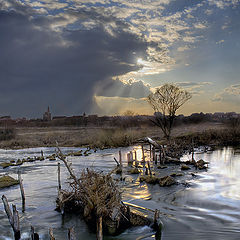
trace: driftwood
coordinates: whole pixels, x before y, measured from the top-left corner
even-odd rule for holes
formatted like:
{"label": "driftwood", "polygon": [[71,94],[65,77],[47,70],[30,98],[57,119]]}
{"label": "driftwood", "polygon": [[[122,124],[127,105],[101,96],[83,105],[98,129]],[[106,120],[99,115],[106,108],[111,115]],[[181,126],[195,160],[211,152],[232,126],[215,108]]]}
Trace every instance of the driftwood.
{"label": "driftwood", "polygon": [[21,235],[20,233],[19,218],[18,212],[15,205],[12,205],[12,213],[11,211],[8,202],[7,198],[6,198],[3,194],[2,199],[4,205],[5,211],[8,217],[9,221],[10,224],[14,232],[14,236],[15,240],[19,240]]}

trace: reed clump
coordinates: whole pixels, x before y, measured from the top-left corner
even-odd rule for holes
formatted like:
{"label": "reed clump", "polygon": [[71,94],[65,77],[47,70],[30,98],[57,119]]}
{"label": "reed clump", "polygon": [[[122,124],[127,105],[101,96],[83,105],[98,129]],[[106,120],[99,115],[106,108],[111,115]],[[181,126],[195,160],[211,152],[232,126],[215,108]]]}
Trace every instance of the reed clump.
{"label": "reed clump", "polygon": [[[79,178],[73,173],[70,166],[65,164],[70,174],[70,181],[69,183],[70,187],[70,191],[60,190],[59,195],[57,201],[57,208],[62,211],[67,212],[79,212],[92,230],[96,232],[96,223],[101,217],[102,221],[102,228],[104,233],[113,235],[117,234],[130,225],[130,221],[126,221],[127,211],[126,207],[122,204],[121,199],[121,193],[119,190],[117,185],[111,176],[112,172],[106,175],[93,170],[89,169],[82,170]],[[64,163],[67,163],[65,159],[63,159]]]}
{"label": "reed clump", "polygon": [[94,139],[89,139],[90,145],[93,148],[104,148],[121,147],[125,147],[133,144],[140,138],[144,136],[142,132],[135,129],[122,129],[118,128],[120,129],[104,129],[96,133],[96,135],[92,138]]}
{"label": "reed clump", "polygon": [[105,175],[89,169],[87,169],[82,171],[81,175],[77,182],[73,180],[70,184],[72,191],[71,191],[74,196],[75,200],[79,202],[79,204],[83,206],[84,217],[88,218],[90,216],[99,216],[106,217],[110,216],[113,210],[121,207],[121,194],[112,178],[109,174]]}

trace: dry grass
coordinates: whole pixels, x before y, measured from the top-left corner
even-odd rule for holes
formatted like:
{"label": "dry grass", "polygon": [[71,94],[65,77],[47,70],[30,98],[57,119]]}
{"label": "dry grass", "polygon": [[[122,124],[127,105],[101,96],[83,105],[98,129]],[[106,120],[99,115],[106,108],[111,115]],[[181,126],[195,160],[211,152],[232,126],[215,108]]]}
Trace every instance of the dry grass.
{"label": "dry grass", "polygon": [[[60,146],[68,146],[79,147],[88,145],[94,148],[95,147],[99,148],[120,147],[128,146],[134,144],[139,139],[148,136],[160,140],[164,138],[159,127],[152,127],[130,128],[126,129],[118,128],[107,128],[89,127],[85,128],[79,127],[53,127],[41,128],[37,127],[35,128],[16,128],[16,134],[15,138],[10,140],[0,141],[0,148],[16,148],[37,147],[41,146],[45,147],[50,146],[55,146],[57,141]],[[212,135],[211,131],[224,129],[226,126],[214,123],[200,123],[202,124],[182,125],[174,128],[172,134],[173,137],[187,135],[204,132]]]}
{"label": "dry grass", "polygon": [[105,175],[92,170],[87,169],[82,171],[81,176],[78,180],[78,182],[74,181],[70,184],[75,200],[79,201],[84,207],[84,217],[93,216],[99,216],[106,217],[110,216],[113,210],[120,207],[121,203],[121,195],[115,183],[110,175]]}
{"label": "dry grass", "polygon": [[231,128],[227,128],[225,129],[210,129],[199,133],[193,132],[185,135],[179,136],[175,139],[176,143],[189,145],[193,141],[195,145],[229,145],[233,146],[235,145],[239,145],[240,141],[240,128],[233,129]]}

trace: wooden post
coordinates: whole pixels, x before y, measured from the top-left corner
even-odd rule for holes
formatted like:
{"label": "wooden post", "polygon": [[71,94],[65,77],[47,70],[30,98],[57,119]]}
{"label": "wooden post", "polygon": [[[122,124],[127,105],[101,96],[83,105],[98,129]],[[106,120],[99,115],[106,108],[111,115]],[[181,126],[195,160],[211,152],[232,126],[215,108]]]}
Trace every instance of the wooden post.
{"label": "wooden post", "polygon": [[4,205],[5,211],[9,220],[9,222],[13,228],[13,218],[12,213],[9,206],[7,198],[6,198],[4,194],[2,197],[2,200]]}
{"label": "wooden post", "polygon": [[134,155],[135,167],[139,166],[138,165],[137,156],[136,150],[134,151]]}
{"label": "wooden post", "polygon": [[120,149],[119,151],[119,162],[122,168],[122,155]]}
{"label": "wooden post", "polygon": [[162,152],[160,148],[159,157],[160,165],[162,165]]}
{"label": "wooden post", "polygon": [[165,157],[166,155],[165,150],[163,145],[161,145],[162,151],[162,162],[164,165],[165,161]]}
{"label": "wooden post", "polygon": [[15,239],[20,239],[20,230],[19,217],[18,212],[16,208],[16,205],[12,204],[13,216],[13,226]]}
{"label": "wooden post", "polygon": [[60,192],[61,188],[61,183],[60,170],[60,163],[58,163],[58,189]]}
{"label": "wooden post", "polygon": [[145,158],[143,144],[142,146],[142,158],[144,165],[145,163]]}
{"label": "wooden post", "polygon": [[22,212],[26,211],[25,210],[25,196],[22,180],[20,170],[18,172],[18,178],[20,186],[21,195],[22,201]]}
{"label": "wooden post", "polygon": [[127,158],[128,164],[131,164],[130,155],[130,153],[127,153]]}
{"label": "wooden post", "polygon": [[155,147],[153,145],[152,149],[153,161],[154,163],[155,161]]}
{"label": "wooden post", "polygon": [[76,235],[75,234],[74,227],[72,227],[68,229],[68,240],[76,240]]}
{"label": "wooden post", "polygon": [[155,154],[155,164],[157,164],[157,154]]}
{"label": "wooden post", "polygon": [[148,171],[150,175],[151,177],[152,175],[152,174],[150,166],[150,162],[148,161],[147,163],[148,167]]}
{"label": "wooden post", "polygon": [[134,153],[135,157],[135,161],[137,162],[137,153],[135,149]]}
{"label": "wooden post", "polygon": [[194,142],[192,138],[192,162],[196,161],[194,159]]}
{"label": "wooden post", "polygon": [[43,152],[41,149],[41,157],[43,158],[44,157]]}
{"label": "wooden post", "polygon": [[157,209],[155,209],[154,216],[154,224],[157,224],[157,221],[159,217],[159,210]]}
{"label": "wooden post", "polygon": [[152,145],[150,143],[150,161],[152,158]]}
{"label": "wooden post", "polygon": [[2,197],[2,199],[4,206],[5,211],[9,220],[9,222],[14,232],[14,239],[16,240],[20,240],[21,234],[20,234],[19,217],[18,212],[15,205],[12,205],[12,208],[13,212],[11,212],[8,202],[8,201],[4,194]]}
{"label": "wooden post", "polygon": [[130,161],[133,162],[133,153],[134,152],[130,151]]}
{"label": "wooden post", "polygon": [[53,229],[51,228],[50,227],[49,232],[50,240],[55,240],[55,238],[53,234]]}
{"label": "wooden post", "polygon": [[37,232],[36,234],[33,226],[31,226],[31,227],[31,240],[39,240],[39,236]]}
{"label": "wooden post", "polygon": [[103,239],[102,224],[102,217],[103,216],[97,218],[97,240],[102,240]]}

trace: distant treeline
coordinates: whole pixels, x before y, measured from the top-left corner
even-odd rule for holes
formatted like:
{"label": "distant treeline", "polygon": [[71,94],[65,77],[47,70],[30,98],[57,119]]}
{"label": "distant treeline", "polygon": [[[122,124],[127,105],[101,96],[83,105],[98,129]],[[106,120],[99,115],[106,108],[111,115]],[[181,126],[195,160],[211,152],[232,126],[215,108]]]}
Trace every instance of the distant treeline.
{"label": "distant treeline", "polygon": [[[100,117],[96,115],[81,116],[61,117],[53,117],[53,119],[49,121],[45,121],[41,119],[29,119],[31,120],[23,119],[18,119],[14,120],[10,118],[0,119],[0,127],[9,126],[37,127],[66,126],[80,126],[85,127],[89,126],[104,127],[119,127],[123,128],[134,127],[143,127],[154,126],[154,123],[150,120],[154,120],[155,116],[161,117],[160,113],[151,116],[145,115],[123,116],[102,116]],[[229,113],[216,113],[212,114],[208,113],[194,113],[189,116],[180,115],[176,116],[175,122],[174,124],[175,126],[183,124],[195,124],[203,122],[217,122],[234,124],[239,122],[240,115],[233,112]]]}

